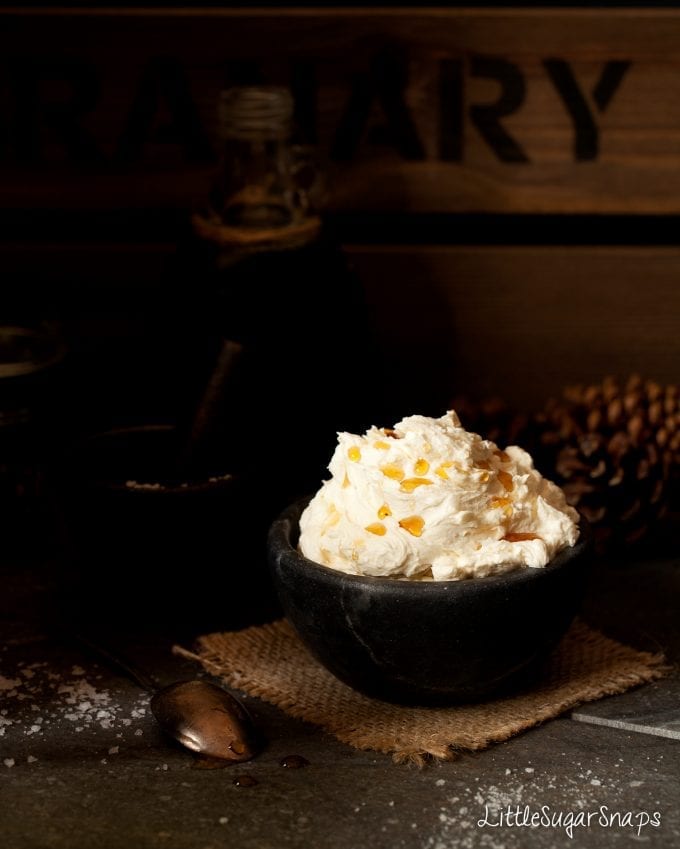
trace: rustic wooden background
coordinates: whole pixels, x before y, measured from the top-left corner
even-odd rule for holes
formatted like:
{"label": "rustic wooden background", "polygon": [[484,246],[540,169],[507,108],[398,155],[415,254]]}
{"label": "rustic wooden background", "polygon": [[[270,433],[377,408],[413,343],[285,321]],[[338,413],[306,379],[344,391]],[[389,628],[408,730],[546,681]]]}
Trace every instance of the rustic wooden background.
{"label": "rustic wooden background", "polygon": [[88,9],[0,8],[0,266],[5,292],[18,285],[70,316],[83,345],[134,328],[135,302],[162,297],[162,272],[186,212],[203,196],[217,158],[215,103],[220,88],[241,81],[284,82],[297,94],[299,138],[317,144],[329,173],[331,215],[364,282],[395,381],[410,385],[409,402],[435,413],[456,393],[499,394],[524,407],[536,407],[565,384],[636,371],[661,381],[680,381],[680,11],[669,9],[454,8],[450,9]]}

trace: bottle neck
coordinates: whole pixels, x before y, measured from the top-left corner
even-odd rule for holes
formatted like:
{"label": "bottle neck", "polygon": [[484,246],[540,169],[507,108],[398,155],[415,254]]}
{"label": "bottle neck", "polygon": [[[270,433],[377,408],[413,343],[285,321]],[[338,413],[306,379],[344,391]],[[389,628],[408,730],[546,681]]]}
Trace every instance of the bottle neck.
{"label": "bottle neck", "polygon": [[222,225],[250,230],[267,229],[290,226],[300,215],[296,208],[294,187],[291,175],[290,150],[286,140],[273,138],[252,140],[239,138],[225,139],[223,150],[222,167],[213,188],[210,199],[213,215]]}
{"label": "bottle neck", "polygon": [[314,239],[320,231],[320,219],[309,208],[295,182],[295,170],[292,150],[288,138],[272,136],[259,138],[227,137],[223,142],[221,167],[211,190],[209,209],[193,217],[194,231],[202,238],[218,243],[224,250],[249,251],[284,249],[301,246]]}

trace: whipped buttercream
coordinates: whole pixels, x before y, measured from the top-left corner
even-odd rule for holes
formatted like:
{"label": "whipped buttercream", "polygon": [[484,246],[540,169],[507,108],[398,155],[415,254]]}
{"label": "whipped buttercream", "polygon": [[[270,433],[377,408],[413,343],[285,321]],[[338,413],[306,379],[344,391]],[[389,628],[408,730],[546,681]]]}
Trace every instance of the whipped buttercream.
{"label": "whipped buttercream", "polygon": [[415,415],[403,419],[392,429],[371,428],[363,435],[341,433],[329,466],[330,476],[301,515],[299,548],[311,560],[350,574],[421,580],[453,580],[486,576],[524,567],[543,568],[561,549],[575,544],[579,536],[577,512],[567,504],[563,492],[534,468],[531,456],[517,445],[500,450],[494,443],[464,429],[453,410],[438,419]]}

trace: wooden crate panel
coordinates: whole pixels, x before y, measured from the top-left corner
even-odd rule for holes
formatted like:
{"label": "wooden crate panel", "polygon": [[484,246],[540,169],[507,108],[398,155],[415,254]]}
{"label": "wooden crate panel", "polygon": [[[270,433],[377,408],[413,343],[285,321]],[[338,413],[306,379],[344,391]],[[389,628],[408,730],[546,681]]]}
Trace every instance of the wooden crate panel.
{"label": "wooden crate panel", "polygon": [[537,407],[567,384],[597,381],[609,374],[624,377],[635,371],[660,381],[680,382],[680,250],[673,248],[529,248],[478,247],[378,249],[361,247],[351,253],[366,287],[386,351],[390,352],[392,367],[386,378],[412,401],[414,411],[425,404],[443,407],[456,391],[483,397],[497,395],[526,408]]}
{"label": "wooden crate panel", "polygon": [[[598,381],[607,373],[624,377],[634,371],[656,380],[680,382],[680,249],[671,247],[421,247],[347,247],[348,253],[362,280],[389,366],[383,373],[369,362],[366,374],[352,378],[385,382],[400,400],[399,408],[437,413],[456,392],[503,396],[523,407],[537,407],[567,383]],[[0,263],[5,275],[37,288],[36,307],[44,300],[89,337],[84,344],[96,345],[98,335],[132,333],[140,303],[164,303],[163,273],[172,257],[172,245],[89,245],[76,244],[0,247]],[[342,298],[333,294],[329,300],[342,310]],[[348,315],[348,345],[352,342],[351,319]]]}
{"label": "wooden crate panel", "polygon": [[292,85],[297,96],[299,124],[328,159],[337,209],[375,211],[398,209],[418,212],[679,213],[680,202],[680,10],[640,9],[454,9],[236,10],[214,9],[100,10],[0,10],[1,207],[183,206],[202,194],[219,148],[214,108],[220,88],[255,78]]}

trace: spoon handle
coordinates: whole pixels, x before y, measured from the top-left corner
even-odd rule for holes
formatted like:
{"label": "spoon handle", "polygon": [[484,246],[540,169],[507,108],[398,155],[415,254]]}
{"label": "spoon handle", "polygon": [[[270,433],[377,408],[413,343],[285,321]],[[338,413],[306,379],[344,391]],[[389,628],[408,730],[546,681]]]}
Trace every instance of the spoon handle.
{"label": "spoon handle", "polygon": [[116,653],[107,646],[80,632],[69,631],[69,636],[112,667],[117,669],[136,683],[143,689],[153,694],[159,689],[158,685],[151,676],[146,674],[127,659]]}
{"label": "spoon handle", "polygon": [[243,353],[242,344],[230,339],[223,339],[217,358],[205,388],[188,427],[179,461],[180,476],[184,478],[191,477],[196,470],[195,466],[206,459],[204,455],[221,407],[225,400],[236,370]]}

